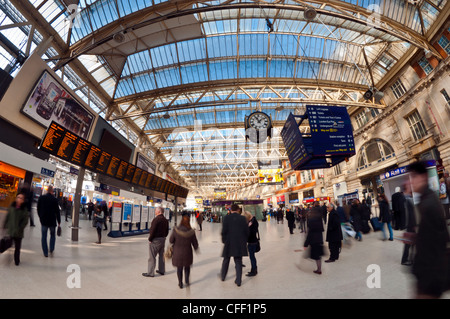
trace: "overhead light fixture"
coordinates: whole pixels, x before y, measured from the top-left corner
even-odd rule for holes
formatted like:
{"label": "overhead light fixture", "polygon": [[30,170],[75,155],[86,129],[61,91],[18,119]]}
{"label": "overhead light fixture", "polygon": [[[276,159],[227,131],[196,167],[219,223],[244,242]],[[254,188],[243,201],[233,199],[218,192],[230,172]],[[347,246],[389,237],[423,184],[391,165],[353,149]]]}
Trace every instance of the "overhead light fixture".
{"label": "overhead light fixture", "polygon": [[164,119],[170,119],[170,117],[171,117],[169,113],[168,112],[166,113],[162,116]]}
{"label": "overhead light fixture", "polygon": [[123,32],[121,32],[123,31],[119,32],[113,35],[113,40],[118,43],[123,43],[125,40],[125,36]]}
{"label": "overhead light fixture", "polygon": [[313,8],[306,8],[304,12],[304,17],[306,21],[310,22],[314,20],[316,20],[315,19],[317,15],[317,11]]}

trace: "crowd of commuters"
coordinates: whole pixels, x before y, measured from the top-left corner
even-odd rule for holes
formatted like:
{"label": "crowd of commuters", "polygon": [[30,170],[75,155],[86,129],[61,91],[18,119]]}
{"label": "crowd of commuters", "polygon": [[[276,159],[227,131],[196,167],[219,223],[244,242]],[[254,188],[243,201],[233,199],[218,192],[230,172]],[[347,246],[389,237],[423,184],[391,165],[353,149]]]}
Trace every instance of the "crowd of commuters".
{"label": "crowd of commuters", "polygon": [[[416,162],[409,166],[410,179],[400,188],[396,188],[391,204],[384,194],[377,194],[379,217],[373,217],[371,208],[372,202],[370,197],[361,202],[357,199],[352,199],[340,206],[338,201],[320,204],[318,201],[306,207],[284,208],[264,210],[262,221],[267,221],[268,217],[276,218],[278,224],[286,219],[290,234],[294,233],[297,220],[300,233],[306,233],[303,245],[308,252],[310,258],[316,261],[315,274],[322,275],[322,258],[324,254],[324,233],[330,254],[325,263],[333,263],[339,259],[346,226],[350,225],[355,240],[362,241],[363,235],[373,230],[382,232],[382,240],[394,241],[393,229],[404,231],[401,239],[404,244],[401,265],[410,265],[417,282],[416,298],[438,298],[450,288],[449,256],[447,247],[450,240],[448,229],[450,218],[450,180],[447,173],[441,181],[439,195],[429,188],[428,181],[428,172],[423,162]],[[199,212],[183,212],[180,224],[175,226],[169,236],[169,221],[164,215],[163,208],[157,207],[150,227],[148,269],[142,275],[146,277],[155,277],[155,272],[165,276],[165,258],[171,258],[173,266],[177,268],[178,286],[182,288],[190,285],[190,270],[194,261],[193,250],[198,251],[200,246],[191,223],[192,213],[198,226],[197,230],[201,232],[203,219],[210,217]],[[222,281],[226,280],[230,261],[233,256],[235,268],[235,284],[241,287],[242,281],[243,257],[249,256],[251,268],[246,276],[252,277],[258,274],[256,255],[260,250],[259,224],[255,216],[245,211],[234,203],[222,220],[221,238],[223,243],[222,264],[219,275]],[[39,197],[37,204],[37,210],[41,226],[41,240],[42,252],[46,258],[55,251],[56,234],[61,223],[60,210],[68,209],[67,203],[63,198],[62,205],[56,200],[51,185],[45,194]],[[30,206],[27,201],[29,193],[21,190],[8,210],[4,226],[9,232],[9,243],[2,240],[0,253],[15,244],[14,259],[16,265],[20,265],[20,250],[25,228],[30,218]],[[88,214],[97,230],[98,238],[97,244],[101,244],[102,232],[109,211],[104,203],[94,204],[88,203]],[[414,204],[412,189],[418,196]],[[166,247],[166,237],[169,237],[169,251]],[[47,239],[50,231],[50,243]]]}

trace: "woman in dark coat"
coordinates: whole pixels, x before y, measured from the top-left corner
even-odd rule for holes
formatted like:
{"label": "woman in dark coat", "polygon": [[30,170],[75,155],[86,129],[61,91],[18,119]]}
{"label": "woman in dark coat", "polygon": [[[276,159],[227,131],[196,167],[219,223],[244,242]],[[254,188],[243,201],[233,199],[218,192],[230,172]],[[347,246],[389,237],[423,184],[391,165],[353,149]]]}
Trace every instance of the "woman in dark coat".
{"label": "woman in dark coat", "polygon": [[393,232],[391,224],[391,215],[388,201],[385,195],[383,194],[379,194],[377,199],[378,199],[379,206],[380,212],[380,222],[382,223],[382,227],[381,229],[383,233],[384,240],[386,240],[387,239],[384,227],[386,223],[388,228],[390,236],[388,240],[393,241]]}
{"label": "woman in dark coat", "polygon": [[322,215],[322,209],[319,207],[315,207],[311,209],[308,218],[308,230],[307,237],[304,244],[305,248],[311,245],[311,253],[310,258],[316,261],[317,266],[317,270],[313,272],[317,274],[322,274],[321,269],[321,257],[324,254],[323,249],[323,231],[324,231]]}
{"label": "woman in dark coat", "polygon": [[16,199],[11,205],[8,209],[8,211],[5,222],[5,226],[8,230],[8,233],[14,243],[15,247],[14,258],[15,264],[17,267],[20,263],[20,253],[22,240],[24,236],[24,230],[27,224],[28,224],[29,214],[26,208],[25,195],[20,193],[16,197]]}
{"label": "woman in dark coat", "polygon": [[361,230],[363,234],[367,234],[370,232],[370,228],[369,224],[370,218],[371,213],[369,205],[367,204],[365,199],[364,198],[361,204],[361,209],[362,213],[361,218]]}
{"label": "woman in dark coat", "polygon": [[354,199],[352,202],[350,210],[350,215],[352,219],[352,223],[355,233],[356,231],[355,239],[362,241],[362,237],[361,233],[362,227],[362,211],[361,206],[358,199]]}
{"label": "woman in dark coat", "polygon": [[330,254],[330,258],[324,262],[333,262],[339,259],[339,254],[341,247],[341,243],[343,239],[341,224],[339,216],[335,209],[335,205],[333,203],[329,203],[327,207],[327,211],[329,212],[327,230],[326,236],[326,240],[329,244]]}
{"label": "woman in dark coat", "polygon": [[183,288],[183,282],[182,277],[183,269],[184,267],[185,278],[185,282],[187,286],[189,285],[190,267],[193,262],[193,255],[192,246],[196,251],[199,246],[195,233],[190,224],[190,220],[189,215],[183,213],[182,219],[179,226],[174,228],[170,237],[169,242],[173,244],[173,251],[172,262],[173,266],[177,267],[177,274],[180,288]]}

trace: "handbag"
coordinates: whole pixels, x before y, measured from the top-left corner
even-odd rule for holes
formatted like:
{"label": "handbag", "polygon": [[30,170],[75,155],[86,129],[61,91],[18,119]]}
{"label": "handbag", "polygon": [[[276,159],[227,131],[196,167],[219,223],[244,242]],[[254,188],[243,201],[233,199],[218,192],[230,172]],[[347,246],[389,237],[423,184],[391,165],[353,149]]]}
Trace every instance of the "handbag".
{"label": "handbag", "polygon": [[169,245],[164,254],[165,258],[167,259],[171,259],[173,256],[173,244]]}
{"label": "handbag", "polygon": [[57,236],[60,237],[61,235],[61,228],[62,227],[58,226],[57,231]]}
{"label": "handbag", "polygon": [[259,230],[257,233],[257,239],[255,252],[259,252],[261,250],[260,239]]}
{"label": "handbag", "polygon": [[9,237],[7,236],[1,239],[0,240],[0,253],[2,253],[8,249],[12,246],[12,239]]}

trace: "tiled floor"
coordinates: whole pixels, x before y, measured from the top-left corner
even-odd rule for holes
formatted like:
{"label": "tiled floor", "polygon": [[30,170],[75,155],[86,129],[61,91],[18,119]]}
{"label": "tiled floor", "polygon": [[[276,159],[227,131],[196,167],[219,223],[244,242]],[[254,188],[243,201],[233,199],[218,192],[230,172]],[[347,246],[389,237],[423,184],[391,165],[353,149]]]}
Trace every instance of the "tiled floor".
{"label": "tiled floor", "polygon": [[[13,263],[13,248],[0,256],[0,299],[9,298],[148,298],[204,299],[217,298],[223,299],[292,298],[375,298],[412,298],[414,279],[409,273],[410,267],[399,265],[403,246],[400,242],[380,241],[380,233],[365,234],[362,242],[353,242],[351,246],[343,249],[340,260],[330,264],[323,263],[323,275],[314,275],[315,263],[303,258],[302,247],[305,236],[296,229],[290,236],[286,222],[278,225],[274,220],[260,224],[261,243],[262,249],[257,255],[259,273],[255,278],[244,277],[241,288],[234,284],[234,266],[232,260],[227,280],[223,283],[218,276],[222,260],[221,256],[222,246],[220,235],[221,225],[203,222],[203,231],[196,231],[200,246],[200,253],[194,256],[194,264],[191,271],[191,286],[187,289],[179,289],[175,269],[170,262],[166,263],[166,275],[147,278],[141,275],[147,270],[148,248],[147,235],[119,238],[109,238],[104,231],[103,245],[96,245],[96,231],[87,220],[80,220],[80,239],[77,243],[70,240],[70,223],[62,222],[62,237],[58,237],[54,257],[44,258],[40,245],[40,226],[27,227],[22,246],[21,264],[17,268]],[[368,288],[367,279],[372,273],[368,271],[368,266],[373,264],[380,265],[380,288]],[[81,288],[69,288],[67,282],[71,283],[74,274],[68,267],[73,264],[79,265]],[[244,258],[244,274],[250,270],[249,258]],[[443,298],[449,298],[450,294],[446,294]]]}

